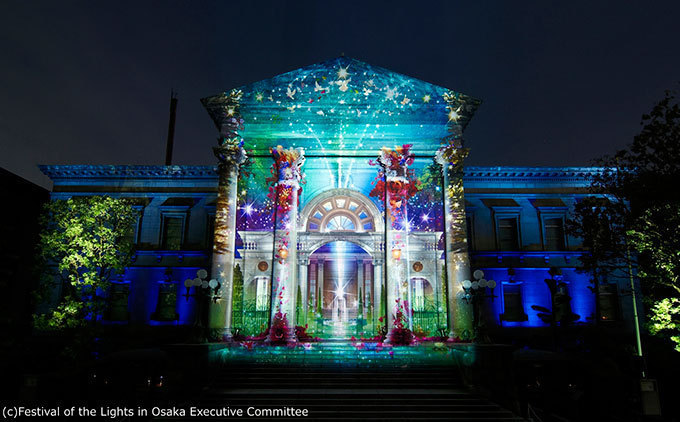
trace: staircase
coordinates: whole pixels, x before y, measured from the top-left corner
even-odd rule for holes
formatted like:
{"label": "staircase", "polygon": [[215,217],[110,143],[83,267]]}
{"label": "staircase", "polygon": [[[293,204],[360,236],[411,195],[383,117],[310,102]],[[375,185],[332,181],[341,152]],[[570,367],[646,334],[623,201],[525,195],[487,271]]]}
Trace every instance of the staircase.
{"label": "staircase", "polygon": [[[434,352],[431,356],[425,349],[411,347],[377,350],[358,348],[347,342],[314,344],[311,350],[264,347],[253,351],[231,350],[227,352],[198,395],[185,404],[202,408],[220,408],[243,409],[245,420],[248,407],[258,410],[291,408],[308,410],[307,420],[390,420],[521,421],[510,412],[470,393],[462,386],[456,369],[446,352]],[[233,415],[222,419],[239,419]]]}

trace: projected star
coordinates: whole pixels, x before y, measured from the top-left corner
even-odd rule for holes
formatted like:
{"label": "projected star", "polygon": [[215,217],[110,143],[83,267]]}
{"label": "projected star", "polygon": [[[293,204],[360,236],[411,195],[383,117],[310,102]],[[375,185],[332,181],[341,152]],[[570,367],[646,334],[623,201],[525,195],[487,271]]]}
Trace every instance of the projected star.
{"label": "projected star", "polygon": [[448,114],[449,121],[453,121],[455,122],[459,119],[460,115],[459,116],[458,111],[461,109],[454,110],[452,108]]}
{"label": "projected star", "polygon": [[338,78],[342,79],[346,79],[349,76],[348,69],[349,66],[345,67],[339,67],[339,69],[337,73]]}

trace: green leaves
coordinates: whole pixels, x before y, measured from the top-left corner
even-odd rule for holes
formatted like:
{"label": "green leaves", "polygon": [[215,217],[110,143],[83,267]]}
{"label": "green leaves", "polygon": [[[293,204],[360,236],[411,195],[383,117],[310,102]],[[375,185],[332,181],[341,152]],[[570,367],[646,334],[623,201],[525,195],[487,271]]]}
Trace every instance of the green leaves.
{"label": "green leaves", "polygon": [[648,325],[651,333],[664,335],[665,333],[675,344],[675,350],[680,352],[680,298],[675,297],[673,298],[666,298],[656,302],[650,311],[651,317]]}
{"label": "green leaves", "polygon": [[133,248],[132,234],[138,213],[123,199],[116,199],[104,196],[89,196],[54,201],[45,205],[43,216],[41,220],[43,227],[40,240],[39,256],[46,269],[46,280],[62,278],[62,295],[55,309],[48,314],[36,316],[36,327],[57,329],[73,328],[95,322],[101,315],[104,305],[104,296],[108,290],[111,277],[122,273],[129,262]]}
{"label": "green leaves", "polygon": [[[567,225],[569,233],[583,239],[583,246],[590,252],[581,258],[583,269],[591,273],[595,282],[618,270],[620,275],[627,273],[629,262],[637,271],[646,299],[653,304],[651,318],[658,318],[668,310],[672,301],[680,300],[680,238],[677,234],[680,223],[680,190],[676,187],[680,177],[680,106],[674,92],[667,91],[663,99],[654,106],[650,113],[642,116],[642,128],[629,147],[596,160],[596,164],[602,167],[602,172],[594,176],[590,188],[590,193],[599,195],[585,198],[576,205],[574,215]],[[667,331],[655,329],[661,335]]]}

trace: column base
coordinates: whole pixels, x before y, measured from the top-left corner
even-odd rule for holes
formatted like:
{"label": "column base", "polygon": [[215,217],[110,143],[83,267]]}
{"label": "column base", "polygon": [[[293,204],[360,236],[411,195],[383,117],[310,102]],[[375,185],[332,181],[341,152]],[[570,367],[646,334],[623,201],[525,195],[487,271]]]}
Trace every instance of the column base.
{"label": "column base", "polygon": [[210,328],[208,331],[209,341],[214,342],[230,342],[233,340],[233,336],[229,328]]}

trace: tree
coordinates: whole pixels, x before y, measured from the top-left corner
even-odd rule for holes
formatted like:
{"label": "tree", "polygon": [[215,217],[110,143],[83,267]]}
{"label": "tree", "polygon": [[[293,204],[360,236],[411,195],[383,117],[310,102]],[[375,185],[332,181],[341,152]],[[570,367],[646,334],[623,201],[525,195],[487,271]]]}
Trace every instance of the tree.
{"label": "tree", "polygon": [[111,279],[122,273],[130,261],[133,249],[133,231],[137,213],[125,200],[102,196],[92,196],[53,201],[45,205],[41,223],[43,227],[39,244],[39,257],[43,264],[43,282],[38,294],[38,300],[45,301],[52,292],[61,290],[55,309],[35,316],[35,327],[42,329],[55,329],[82,328],[95,325],[102,316]]}
{"label": "tree", "polygon": [[670,338],[676,344],[675,349],[680,352],[680,238],[677,233],[680,222],[680,207],[678,203],[654,206],[648,209],[634,222],[633,226],[628,232],[631,244],[637,252],[645,256],[645,265],[640,268],[639,275],[651,288],[652,298],[655,299],[649,312],[650,316],[649,328],[652,333]]}
{"label": "tree", "polygon": [[574,216],[567,224],[568,232],[583,239],[583,245],[590,251],[581,258],[582,268],[592,274],[595,294],[599,293],[598,283],[610,274],[620,271],[628,272],[631,266],[637,269],[643,291],[650,302],[657,303],[671,297],[680,297],[680,287],[677,276],[677,259],[680,245],[674,238],[678,227],[677,210],[680,203],[680,190],[676,188],[680,177],[680,108],[674,92],[667,91],[663,99],[653,107],[650,113],[642,116],[642,130],[633,140],[632,144],[610,156],[602,157],[594,162],[602,169],[591,181],[590,192],[595,195],[584,199],[576,205]]}

